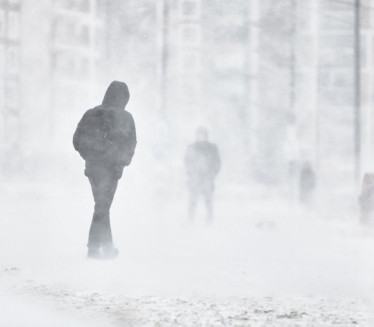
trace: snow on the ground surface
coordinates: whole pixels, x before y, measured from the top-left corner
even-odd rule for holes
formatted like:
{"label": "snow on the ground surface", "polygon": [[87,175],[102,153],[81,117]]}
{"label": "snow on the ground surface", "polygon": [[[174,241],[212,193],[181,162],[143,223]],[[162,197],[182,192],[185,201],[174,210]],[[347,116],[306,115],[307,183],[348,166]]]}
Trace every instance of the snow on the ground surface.
{"label": "snow on the ground surface", "polygon": [[82,321],[63,314],[52,308],[46,308],[44,304],[38,303],[32,302],[25,299],[21,299],[10,294],[0,294],[0,306],[1,310],[0,323],[0,327],[27,327],[31,326],[44,327],[67,327],[65,326],[74,327],[79,327],[88,326],[88,322],[93,326],[90,321],[82,322]]}
{"label": "snow on the ground surface", "polygon": [[[63,312],[67,312],[75,317],[79,316],[86,321],[86,326],[93,326],[92,323],[88,324],[89,319],[99,326],[271,326],[368,326],[368,314],[360,301],[344,298],[282,297],[259,297],[241,298],[229,297],[223,298],[201,297],[178,298],[162,297],[138,297],[134,298],[106,293],[90,293],[53,286],[30,284],[21,288],[27,299],[42,298],[47,299]],[[14,324],[18,327],[29,326],[26,324]],[[0,324],[0,326],[13,326],[8,324]],[[37,316],[34,311],[31,319]],[[36,314],[40,315],[41,312],[39,308]],[[67,326],[67,321],[65,325],[61,324],[56,326]],[[53,315],[47,315],[50,320]],[[47,326],[45,323],[37,326]],[[71,324],[70,326],[84,326]],[[40,319],[35,321],[44,321]]]}
{"label": "snow on the ground surface", "polygon": [[120,257],[114,261],[101,262],[86,259],[85,244],[93,206],[87,180],[73,186],[67,184],[57,192],[53,186],[3,186],[1,209],[3,215],[0,221],[0,254],[1,262],[0,287],[11,291],[24,301],[41,300],[58,308],[62,314],[100,322],[99,326],[153,326],[194,325],[261,326],[369,326],[369,313],[367,307],[373,288],[372,278],[373,266],[369,256],[374,248],[373,230],[363,228],[353,219],[330,219],[334,212],[323,216],[307,213],[296,207],[290,208],[281,200],[264,198],[256,191],[229,197],[217,192],[216,215],[214,224],[206,225],[201,209],[193,223],[186,220],[184,199],[180,195],[171,196],[172,201],[154,201],[141,195],[147,191],[133,192],[123,182],[116,195],[112,211],[112,225],[115,241],[120,250]]}

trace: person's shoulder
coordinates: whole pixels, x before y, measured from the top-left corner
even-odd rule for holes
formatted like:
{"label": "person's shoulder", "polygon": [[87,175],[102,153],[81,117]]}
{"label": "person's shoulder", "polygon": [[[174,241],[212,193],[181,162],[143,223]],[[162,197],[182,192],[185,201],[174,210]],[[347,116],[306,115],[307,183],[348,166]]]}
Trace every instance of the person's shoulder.
{"label": "person's shoulder", "polygon": [[88,119],[90,119],[93,115],[94,111],[93,113],[94,108],[93,108],[86,110],[82,117],[82,120],[81,118],[80,124],[84,124],[87,120]]}
{"label": "person's shoulder", "polygon": [[95,114],[101,109],[100,106],[96,106],[98,107],[91,108],[87,110],[86,111],[84,115],[87,116],[85,115],[90,115]]}
{"label": "person's shoulder", "polygon": [[126,110],[127,109],[123,110],[124,115],[129,118],[132,119],[133,119],[133,115],[128,111]]}
{"label": "person's shoulder", "polygon": [[122,111],[123,117],[124,117],[126,121],[131,122],[133,124],[135,123],[134,119],[132,115],[129,111],[125,110]]}

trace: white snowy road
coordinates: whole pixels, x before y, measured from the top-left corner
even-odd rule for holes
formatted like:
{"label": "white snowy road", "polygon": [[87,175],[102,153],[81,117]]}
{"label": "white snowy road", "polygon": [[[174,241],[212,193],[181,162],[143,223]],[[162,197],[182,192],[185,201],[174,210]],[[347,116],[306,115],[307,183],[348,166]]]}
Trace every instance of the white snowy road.
{"label": "white snowy road", "polygon": [[1,262],[0,287],[25,301],[39,300],[46,311],[55,308],[68,318],[74,317],[84,326],[97,322],[99,326],[337,326],[369,326],[369,311],[366,304],[370,301],[373,285],[371,278],[373,266],[369,256],[374,247],[372,231],[362,228],[352,221],[326,221],[327,217],[316,217],[304,214],[298,209],[290,210],[281,201],[273,199],[269,202],[253,197],[250,202],[240,197],[228,199],[217,193],[217,215],[213,225],[207,226],[200,215],[193,224],[185,221],[181,199],[177,195],[171,203],[154,203],[146,199],[142,202],[136,201],[140,194],[129,192],[125,186],[119,189],[112,212],[114,236],[121,253],[117,261],[99,262],[85,259],[85,243],[92,205],[88,185],[83,184],[51,193],[46,189],[18,188],[3,190],[7,201],[3,202],[0,235],[1,244],[0,253]]}
{"label": "white snowy road", "polygon": [[[65,326],[61,321],[66,315],[71,322],[81,320],[80,324],[73,325],[69,321],[69,326],[211,326],[333,326],[368,326],[369,314],[361,301],[345,298],[285,297],[256,297],[244,298],[228,297],[224,298],[200,297],[181,298],[161,297],[144,297],[131,298],[121,295],[115,295],[104,293],[91,293],[63,288],[53,285],[38,285],[30,281],[28,285],[18,286],[18,294],[29,301],[43,299],[49,306],[50,311],[52,305],[60,311],[56,318],[61,320],[58,326]],[[28,325],[28,323],[14,325],[19,327]],[[37,326],[49,326],[46,324],[41,324]],[[20,312],[19,308],[12,313]],[[49,314],[46,319],[51,319]],[[10,325],[0,324],[5,327]]]}

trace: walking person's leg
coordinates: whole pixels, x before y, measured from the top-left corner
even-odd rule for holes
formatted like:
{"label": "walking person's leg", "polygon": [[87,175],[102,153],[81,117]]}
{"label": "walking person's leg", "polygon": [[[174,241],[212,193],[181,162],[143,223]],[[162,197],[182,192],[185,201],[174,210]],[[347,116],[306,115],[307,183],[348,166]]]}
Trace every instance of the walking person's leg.
{"label": "walking person's leg", "polygon": [[118,180],[111,178],[113,177],[102,175],[89,177],[95,202],[95,209],[89,233],[89,239],[88,243],[89,253],[94,255],[100,251],[100,247],[105,246],[112,246],[112,235],[110,223],[110,207],[112,203],[117,186]]}
{"label": "walking person's leg", "polygon": [[213,216],[213,199],[214,185],[214,181],[209,179],[210,180],[206,180],[204,184],[204,199],[206,208],[207,222],[210,223],[212,222]]}
{"label": "walking person's leg", "polygon": [[188,201],[188,217],[191,221],[194,218],[195,214],[198,196],[198,181],[194,178],[191,177],[189,181],[188,182],[189,200]]}
{"label": "walking person's leg", "polygon": [[104,197],[102,206],[105,213],[104,226],[102,237],[102,250],[104,255],[111,257],[118,256],[118,250],[113,247],[113,243],[111,227],[110,220],[110,209],[118,183],[118,180],[111,177],[105,181],[103,193]]}
{"label": "walking person's leg", "polygon": [[103,219],[99,208],[100,206],[100,181],[98,176],[89,176],[89,182],[90,182],[93,195],[95,204],[94,207],[94,212],[89,231],[88,245],[89,255],[93,255],[98,254],[101,243],[101,239],[102,223]]}

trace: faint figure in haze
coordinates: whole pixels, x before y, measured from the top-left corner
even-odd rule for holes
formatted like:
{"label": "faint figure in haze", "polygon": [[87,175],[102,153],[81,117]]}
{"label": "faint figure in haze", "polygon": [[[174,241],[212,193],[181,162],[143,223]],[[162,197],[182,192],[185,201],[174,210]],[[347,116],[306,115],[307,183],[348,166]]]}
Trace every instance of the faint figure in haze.
{"label": "faint figure in haze", "polygon": [[374,174],[372,173],[366,173],[364,176],[363,180],[361,193],[359,199],[360,211],[361,217],[361,222],[364,223],[369,223],[374,210]]}
{"label": "faint figure in haze", "polygon": [[212,199],[215,179],[220,169],[221,163],[218,149],[216,145],[208,141],[208,132],[206,128],[201,127],[196,130],[196,140],[193,144],[189,145],[185,157],[185,164],[188,176],[189,200],[188,214],[191,219],[194,217],[198,198],[202,196],[205,202],[207,213],[207,218],[208,222],[211,222],[213,215],[213,208]]}
{"label": "faint figure in haze", "polygon": [[307,161],[303,163],[303,164],[300,171],[299,182],[299,199],[301,203],[306,204],[310,203],[311,200],[313,195],[316,184],[316,177],[311,165],[308,161]]}
{"label": "faint figure in haze", "polygon": [[292,203],[297,200],[298,179],[300,166],[299,141],[297,133],[297,129],[296,118],[292,112],[287,115],[287,120],[288,124],[286,130],[286,136],[284,146],[284,153],[286,164],[286,174],[289,199]]}
{"label": "faint figure in haze", "polygon": [[88,257],[103,259],[115,258],[118,254],[118,250],[113,245],[109,212],[119,180],[122,176],[124,167],[130,165],[136,146],[136,133],[134,121],[132,115],[124,109],[130,97],[127,85],[122,82],[114,81],[109,85],[101,105],[87,111],[83,116],[76,129],[73,140],[74,147],[86,162],[85,174],[88,178],[91,185],[95,204],[93,217],[89,233],[88,248]]}

